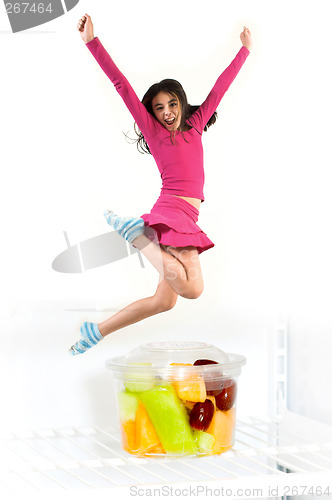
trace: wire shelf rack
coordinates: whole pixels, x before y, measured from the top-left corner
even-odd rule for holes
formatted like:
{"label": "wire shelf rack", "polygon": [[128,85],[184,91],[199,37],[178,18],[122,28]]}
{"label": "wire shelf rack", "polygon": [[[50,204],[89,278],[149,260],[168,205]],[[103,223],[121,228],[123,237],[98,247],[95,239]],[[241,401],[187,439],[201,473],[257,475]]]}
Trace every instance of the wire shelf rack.
{"label": "wire shelf rack", "polygon": [[237,420],[236,441],[233,449],[218,456],[171,458],[139,458],[131,456],[122,450],[118,432],[116,428],[107,429],[98,427],[33,430],[12,432],[0,440],[0,491],[9,494],[26,494],[36,492],[66,492],[105,489],[109,490],[142,485],[161,485],[173,482],[181,482],[226,480],[235,482],[246,477],[266,478],[267,476],[281,478],[288,474],[307,474],[312,478],[315,474],[326,473],[332,478],[332,428],[298,416],[288,411],[283,416],[273,417],[248,417]]}

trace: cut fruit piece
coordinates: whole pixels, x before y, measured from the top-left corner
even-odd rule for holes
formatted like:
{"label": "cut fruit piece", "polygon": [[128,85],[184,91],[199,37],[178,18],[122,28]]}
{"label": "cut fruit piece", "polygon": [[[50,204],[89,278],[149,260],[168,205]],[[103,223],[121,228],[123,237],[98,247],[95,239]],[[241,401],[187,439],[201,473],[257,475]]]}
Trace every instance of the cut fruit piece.
{"label": "cut fruit piece", "polygon": [[187,401],[183,400],[183,403],[188,410],[191,411],[196,403],[191,401]]}
{"label": "cut fruit piece", "polygon": [[138,452],[143,455],[148,452],[153,448],[161,444],[157,434],[149,418],[145,408],[142,402],[139,402],[137,409],[136,415],[135,426],[136,430],[135,431],[136,441],[135,445]]}
{"label": "cut fruit piece", "polygon": [[214,406],[215,410],[216,410],[216,404],[215,397],[213,396],[207,396],[207,399],[211,400]]}
{"label": "cut fruit piece", "polygon": [[211,364],[218,364],[218,362],[213,360],[205,359],[199,359],[194,362],[194,366],[206,365]]}
{"label": "cut fruit piece", "polygon": [[193,402],[204,402],[206,398],[206,392],[204,380],[198,377],[197,375],[197,379],[190,378],[189,380],[174,381],[173,384],[179,398],[183,400],[187,400]]}
{"label": "cut fruit piece", "polygon": [[130,453],[132,453],[136,454],[136,430],[135,421],[133,420],[130,420],[126,421],[120,422],[121,435],[122,439],[122,443],[123,449],[129,452]]}
{"label": "cut fruit piece", "polygon": [[216,395],[216,404],[219,410],[224,411],[228,411],[234,406],[236,398],[237,392],[237,386],[236,381],[231,379],[224,380],[224,386],[220,394]]}
{"label": "cut fruit piece", "polygon": [[193,366],[193,364],[189,363],[170,363],[170,366],[180,367]]}
{"label": "cut fruit piece", "polygon": [[[155,377],[150,373],[148,369],[146,370],[139,370],[136,372],[132,371],[125,373],[123,377],[124,381],[124,385],[127,390],[131,392],[139,392],[149,390],[155,386]],[[149,362],[136,362],[134,363],[129,363],[128,366],[133,366],[150,367],[153,365]]]}
{"label": "cut fruit piece", "polygon": [[215,410],[212,400],[206,399],[204,403],[199,402],[195,403],[194,407],[190,413],[189,422],[192,428],[197,430],[206,431],[210,424],[212,420]]}
{"label": "cut fruit piece", "polygon": [[135,418],[138,405],[138,399],[136,395],[125,392],[127,391],[122,391],[118,393],[118,404],[119,410],[120,426],[122,441],[123,448],[130,453],[136,453],[135,423]]}
{"label": "cut fruit piece", "polygon": [[212,453],[213,448],[215,441],[215,437],[211,434],[203,431],[195,430],[193,431],[194,435],[194,438],[199,452],[202,453]]}
{"label": "cut fruit piece", "polygon": [[157,386],[150,390],[143,392],[140,396],[148,415],[164,449],[167,454],[175,454],[180,455],[191,454],[197,454],[197,449],[189,423],[187,412],[183,404],[178,398],[174,389],[171,385],[165,385],[163,386]]}
{"label": "cut fruit piece", "polygon": [[138,399],[137,395],[130,393],[126,391],[119,391],[118,395],[119,417],[121,422],[122,421],[135,420],[135,417],[138,404]]}
{"label": "cut fruit piece", "polygon": [[215,438],[215,442],[213,446],[212,453],[218,454],[228,450],[233,446],[233,442],[235,429],[235,409],[233,408],[228,411],[221,411],[217,410],[215,412],[210,425],[206,431],[208,433],[212,434]]}
{"label": "cut fruit piece", "polygon": [[[213,369],[212,371],[207,370],[204,374],[204,378],[206,387],[207,395],[215,395],[220,393],[223,387],[222,382],[222,378],[223,374],[221,370],[217,370]],[[219,365],[219,363],[213,360],[205,359],[199,359],[194,362],[194,366],[215,365],[215,364]]]}
{"label": "cut fruit piece", "polygon": [[[179,398],[183,400],[194,402],[204,402],[206,398],[206,388],[204,380],[198,373],[185,373],[181,376],[179,372],[178,375],[174,375],[172,378],[172,382],[175,389]],[[172,363],[171,366],[179,367],[194,366],[190,364],[178,363]]]}
{"label": "cut fruit piece", "polygon": [[166,453],[165,450],[161,444],[161,443],[151,449],[148,454],[150,455],[153,454],[164,454]]}
{"label": "cut fruit piece", "polygon": [[[192,410],[196,403],[196,402],[191,401],[187,401],[183,400],[183,402],[186,408],[190,411]],[[216,409],[215,397],[213,396],[207,396],[207,398],[205,399],[211,400],[213,404],[215,409]]]}

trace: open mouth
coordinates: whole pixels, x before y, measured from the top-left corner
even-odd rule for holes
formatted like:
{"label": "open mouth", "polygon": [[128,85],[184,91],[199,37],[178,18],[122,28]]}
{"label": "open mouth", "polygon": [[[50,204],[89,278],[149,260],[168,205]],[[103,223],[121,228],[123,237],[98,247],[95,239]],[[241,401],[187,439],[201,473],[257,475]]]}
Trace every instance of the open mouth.
{"label": "open mouth", "polygon": [[173,125],[175,120],[175,118],[169,120],[165,120],[166,124],[169,126]]}

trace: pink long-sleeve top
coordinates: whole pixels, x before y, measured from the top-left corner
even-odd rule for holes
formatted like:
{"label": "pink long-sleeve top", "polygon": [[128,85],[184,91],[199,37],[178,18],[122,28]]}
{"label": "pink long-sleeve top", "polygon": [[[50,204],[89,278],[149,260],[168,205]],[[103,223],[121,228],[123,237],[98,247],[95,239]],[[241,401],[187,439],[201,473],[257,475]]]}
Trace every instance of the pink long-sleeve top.
{"label": "pink long-sleeve top", "polygon": [[115,64],[97,36],[86,45],[102,69],[112,82],[129,110],[148,144],[151,152],[156,162],[161,175],[162,183],[161,193],[196,198],[204,201],[204,171],[202,137],[203,129],[217,108],[222,98],[235,78],[249,54],[249,50],[243,45],[231,63],[218,78],[209,94],[201,106],[186,120],[191,129],[182,132],[176,131],[175,137],[171,140],[170,132],[155,118],[149,113],[139,99],[128,81]]}

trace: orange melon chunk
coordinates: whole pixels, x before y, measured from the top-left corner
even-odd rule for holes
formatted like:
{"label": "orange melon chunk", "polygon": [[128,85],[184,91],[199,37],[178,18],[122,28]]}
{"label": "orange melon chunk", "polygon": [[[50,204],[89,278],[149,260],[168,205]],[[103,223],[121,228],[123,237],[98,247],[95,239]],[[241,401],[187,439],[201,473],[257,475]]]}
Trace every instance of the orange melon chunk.
{"label": "orange melon chunk", "polygon": [[161,443],[157,445],[151,449],[149,453],[154,454],[164,454],[166,453],[165,450],[161,444]]}
{"label": "orange melon chunk", "polygon": [[192,401],[187,401],[183,400],[183,402],[186,408],[191,411],[196,403]]}
{"label": "orange melon chunk", "polygon": [[207,399],[211,400],[214,406],[215,411],[217,409],[216,405],[215,398],[214,396],[207,396]]}
{"label": "orange melon chunk", "polygon": [[[186,408],[190,411],[191,411],[196,403],[192,401],[189,401],[183,400],[183,402]],[[215,411],[216,409],[215,396],[208,396],[205,398],[211,400],[214,406]]]}
{"label": "orange melon chunk", "polygon": [[123,449],[128,452],[131,453],[136,453],[136,446],[135,425],[135,421],[133,420],[128,420],[126,421],[122,421],[120,425]]}
{"label": "orange melon chunk", "polygon": [[156,447],[162,447],[160,441],[156,432],[149,418],[145,408],[141,401],[138,405],[136,413],[135,424],[135,441],[136,449],[139,454],[144,454],[149,452]]}
{"label": "orange melon chunk", "polygon": [[[177,381],[173,375],[173,385],[179,398],[182,400],[193,402],[204,402],[206,398],[206,388],[204,380],[199,374],[194,373],[190,374],[185,374],[184,377]],[[171,366],[193,366],[192,364],[180,363],[172,363]]]}
{"label": "orange melon chunk", "polygon": [[212,434],[215,438],[215,442],[212,449],[212,453],[219,454],[230,449],[233,445],[233,441],[235,424],[235,407],[227,411],[215,411],[214,415],[210,424],[206,432]]}

